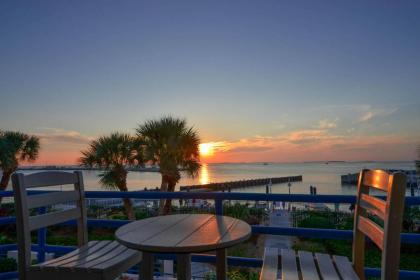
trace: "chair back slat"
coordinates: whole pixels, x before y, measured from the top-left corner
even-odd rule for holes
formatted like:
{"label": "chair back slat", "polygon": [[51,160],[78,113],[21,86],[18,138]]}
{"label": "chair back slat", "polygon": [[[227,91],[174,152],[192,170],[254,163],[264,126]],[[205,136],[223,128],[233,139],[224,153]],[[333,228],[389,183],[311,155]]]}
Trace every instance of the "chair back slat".
{"label": "chair back slat", "polygon": [[45,194],[41,194],[33,195],[29,196],[27,200],[28,204],[28,208],[30,209],[57,204],[72,202],[77,202],[80,198],[80,193],[77,191],[62,191],[58,192],[53,192]]}
{"label": "chair back slat", "polygon": [[54,186],[66,185],[70,184],[72,185],[77,183],[78,179],[77,174],[73,173],[56,171],[50,171],[44,172],[35,173],[24,176],[24,184],[25,188],[43,187]]}
{"label": "chair back slat", "polygon": [[[402,222],[406,185],[406,176],[402,173],[391,173],[381,170],[362,170],[359,177],[357,196],[355,211],[353,245],[353,264],[356,272],[361,280],[365,279],[364,270],[365,248],[365,236],[369,237],[382,251],[381,279],[398,279],[400,250],[400,237],[402,226]],[[387,194],[386,200],[380,199],[369,194],[371,188],[383,191]],[[372,215],[380,218],[383,222],[383,228],[371,219]]]}
{"label": "chair back slat", "polygon": [[369,219],[362,216],[359,217],[358,230],[359,230],[367,236],[382,250],[383,250],[383,243],[384,233],[381,227],[374,222]]}
{"label": "chair back slat", "polygon": [[386,172],[382,170],[375,170],[371,171],[368,171],[363,178],[363,185],[368,187],[372,187],[383,191],[388,191],[389,177],[390,175]]}
{"label": "chair back slat", "polygon": [[81,214],[80,209],[76,208],[72,208],[74,209],[69,209],[61,211],[54,212],[41,215],[33,216],[34,217],[29,217],[29,230],[31,231],[42,228],[72,220],[80,218]]}
{"label": "chair back slat", "polygon": [[[18,243],[18,265],[19,275],[21,279],[26,279],[26,272],[31,264],[31,231],[75,219],[77,220],[77,227],[78,245],[81,246],[88,242],[86,208],[84,198],[84,190],[83,177],[81,171],[76,171],[72,173],[66,172],[42,172],[26,175],[19,173],[12,174],[12,182],[14,194],[16,214],[16,224]],[[58,204],[68,202],[74,202],[76,208],[34,216],[30,216],[29,209]],[[28,196],[26,188],[58,186],[73,184],[74,190],[61,192],[49,192],[45,194],[39,194]]]}
{"label": "chair back slat", "polygon": [[385,219],[386,206],[386,202],[385,201],[375,197],[365,194],[361,194],[360,202],[360,206],[367,210],[371,213],[380,218],[383,220]]}

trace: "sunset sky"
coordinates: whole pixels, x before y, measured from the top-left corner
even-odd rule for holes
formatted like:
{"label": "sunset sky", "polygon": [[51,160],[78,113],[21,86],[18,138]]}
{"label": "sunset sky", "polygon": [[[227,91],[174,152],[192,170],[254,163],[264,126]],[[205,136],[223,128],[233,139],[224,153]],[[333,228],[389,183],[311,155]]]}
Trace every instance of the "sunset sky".
{"label": "sunset sky", "polygon": [[138,124],[148,119],[169,115],[186,118],[198,131],[203,142],[210,143],[208,155],[203,157],[204,162],[274,161],[283,162],[323,160],[411,160],[416,157],[415,148],[420,142],[420,1],[167,1],[4,1],[0,5],[0,129],[21,131],[38,135],[41,139],[41,152],[37,164],[73,164],[91,139],[115,131],[133,133]]}

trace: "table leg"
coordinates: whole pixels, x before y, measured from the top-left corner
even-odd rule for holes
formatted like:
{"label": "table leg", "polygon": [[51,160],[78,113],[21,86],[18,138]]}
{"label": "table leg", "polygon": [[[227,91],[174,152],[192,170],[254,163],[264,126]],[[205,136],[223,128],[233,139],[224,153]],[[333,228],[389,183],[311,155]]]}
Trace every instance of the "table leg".
{"label": "table leg", "polygon": [[189,254],[177,254],[177,279],[180,280],[190,280],[191,278],[191,255]]}
{"label": "table leg", "polygon": [[216,250],[216,264],[217,280],[226,280],[227,268],[227,250],[225,249],[218,249],[220,250]]}
{"label": "table leg", "polygon": [[142,256],[141,267],[139,275],[139,279],[144,280],[153,280],[154,264],[154,256],[152,253],[144,252],[143,251]]}

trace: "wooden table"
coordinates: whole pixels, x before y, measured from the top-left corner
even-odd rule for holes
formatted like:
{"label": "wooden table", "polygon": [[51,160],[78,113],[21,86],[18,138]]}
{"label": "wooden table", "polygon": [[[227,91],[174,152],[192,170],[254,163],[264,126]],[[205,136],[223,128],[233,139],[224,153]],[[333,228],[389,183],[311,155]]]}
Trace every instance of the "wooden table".
{"label": "wooden table", "polygon": [[177,271],[178,279],[191,279],[191,258],[190,253],[195,253],[216,250],[216,259],[217,279],[226,279],[226,271],[227,267],[226,256],[226,248],[233,246],[246,240],[251,236],[251,227],[246,223],[242,221],[231,217],[206,214],[180,214],[176,215],[160,216],[137,221],[128,224],[123,226],[116,231],[116,239],[121,243],[130,248],[139,250],[143,252],[143,259],[141,263],[141,275],[142,279],[153,279],[153,253],[176,253],[178,262]]}

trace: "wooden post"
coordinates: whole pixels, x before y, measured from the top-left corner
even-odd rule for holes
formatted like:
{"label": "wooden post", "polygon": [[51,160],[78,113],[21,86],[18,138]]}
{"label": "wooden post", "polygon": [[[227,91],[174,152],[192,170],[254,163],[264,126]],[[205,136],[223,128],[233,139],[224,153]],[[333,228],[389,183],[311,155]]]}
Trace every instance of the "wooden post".
{"label": "wooden post", "polygon": [[141,263],[141,267],[139,275],[139,279],[144,280],[153,280],[154,264],[154,257],[152,253],[147,252],[143,252],[142,260]]}
{"label": "wooden post", "polygon": [[27,197],[26,190],[24,186],[24,175],[20,173],[16,173],[12,175],[12,182],[13,188],[15,195],[16,227],[18,243],[18,263],[19,279],[27,279],[27,269],[31,264],[31,239],[29,225],[29,210],[27,206]]}
{"label": "wooden post", "polygon": [[191,255],[189,254],[177,254],[177,279],[182,280],[190,280],[191,278]]}
{"label": "wooden post", "polygon": [[81,171],[75,171],[74,174],[76,174],[78,183],[74,184],[74,186],[75,190],[79,192],[79,196],[80,198],[76,203],[78,208],[80,208],[81,212],[81,216],[77,220],[77,226],[78,246],[80,247],[88,243],[88,237],[87,216],[87,212],[86,205],[84,200],[85,196],[84,191],[84,185],[83,176]]}
{"label": "wooden post", "polygon": [[227,279],[226,274],[227,276],[227,250],[225,249],[220,249],[216,251],[216,268],[217,280],[225,280]]}

